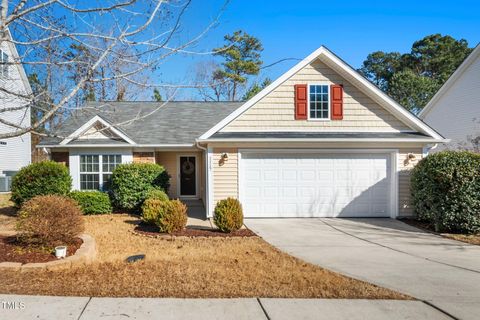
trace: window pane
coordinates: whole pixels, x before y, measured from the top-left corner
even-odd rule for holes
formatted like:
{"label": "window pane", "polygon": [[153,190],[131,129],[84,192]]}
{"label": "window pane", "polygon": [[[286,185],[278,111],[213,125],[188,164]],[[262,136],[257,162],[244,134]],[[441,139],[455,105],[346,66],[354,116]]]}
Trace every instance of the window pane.
{"label": "window pane", "polygon": [[109,174],[103,174],[103,183],[102,190],[104,191],[108,191],[110,189],[111,177],[113,175]]}
{"label": "window pane", "polygon": [[97,174],[81,174],[80,177],[80,188],[83,190],[98,190],[99,188],[99,175]]}
{"label": "window pane", "polygon": [[328,119],[329,98],[328,91],[328,85],[309,85],[310,95],[310,118],[317,119]]}

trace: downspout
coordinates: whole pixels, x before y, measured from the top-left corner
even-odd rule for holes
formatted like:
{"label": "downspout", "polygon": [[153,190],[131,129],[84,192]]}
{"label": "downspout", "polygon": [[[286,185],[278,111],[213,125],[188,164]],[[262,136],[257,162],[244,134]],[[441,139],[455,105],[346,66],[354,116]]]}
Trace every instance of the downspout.
{"label": "downspout", "polygon": [[209,195],[210,191],[208,185],[209,187],[209,173],[208,173],[210,166],[210,161],[207,148],[200,145],[200,144],[196,139],[195,146],[201,150],[203,150],[204,158],[205,181],[205,185],[203,186],[205,189],[205,197],[204,202],[206,217],[208,219],[210,207],[209,199]]}

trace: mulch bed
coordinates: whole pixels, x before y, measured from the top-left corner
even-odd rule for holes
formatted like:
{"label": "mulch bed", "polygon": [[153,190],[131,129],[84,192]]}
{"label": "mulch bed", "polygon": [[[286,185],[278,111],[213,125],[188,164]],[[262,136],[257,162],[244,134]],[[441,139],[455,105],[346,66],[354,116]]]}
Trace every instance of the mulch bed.
{"label": "mulch bed", "polygon": [[134,232],[141,235],[152,237],[166,236],[181,237],[219,237],[223,238],[236,237],[252,237],[257,236],[254,232],[248,229],[241,229],[234,232],[228,233],[224,233],[217,229],[209,229],[187,228],[181,231],[170,234],[164,233],[160,233],[158,227],[141,223],[134,228]]}
{"label": "mulch bed", "polygon": [[429,223],[415,219],[411,218],[401,218],[400,221],[401,221],[412,226],[422,229],[431,233],[435,233],[438,234],[432,228]]}
{"label": "mulch bed", "polygon": [[[42,263],[57,260],[55,256],[54,252],[48,252],[48,249],[30,246],[26,246],[18,241],[15,236],[0,236],[0,262],[18,262],[23,264],[30,263]],[[80,238],[75,238],[73,243],[67,245],[67,256],[74,255],[78,248],[79,249],[83,242]]]}

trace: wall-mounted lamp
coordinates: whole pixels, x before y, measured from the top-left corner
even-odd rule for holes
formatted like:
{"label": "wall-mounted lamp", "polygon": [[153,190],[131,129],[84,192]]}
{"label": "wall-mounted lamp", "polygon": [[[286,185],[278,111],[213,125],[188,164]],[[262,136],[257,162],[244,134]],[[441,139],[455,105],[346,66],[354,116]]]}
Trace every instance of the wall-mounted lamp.
{"label": "wall-mounted lamp", "polygon": [[228,159],[228,153],[224,153],[221,155],[221,159],[224,161],[227,161]]}
{"label": "wall-mounted lamp", "polygon": [[416,160],[417,159],[416,155],[412,153],[408,153],[406,158],[404,162],[405,165],[407,165],[411,162]]}

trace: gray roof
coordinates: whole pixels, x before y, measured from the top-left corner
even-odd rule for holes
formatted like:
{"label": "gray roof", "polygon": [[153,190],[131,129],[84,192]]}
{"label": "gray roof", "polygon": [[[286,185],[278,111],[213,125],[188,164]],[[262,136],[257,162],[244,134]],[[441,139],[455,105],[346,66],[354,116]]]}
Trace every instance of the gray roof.
{"label": "gray roof", "polygon": [[208,139],[269,139],[273,138],[288,139],[343,139],[366,139],[370,138],[381,139],[390,139],[394,138],[405,139],[419,139],[432,138],[420,133],[394,132],[390,133],[376,132],[354,132],[342,133],[320,132],[217,132]]}
{"label": "gray roof", "polygon": [[[242,102],[169,102],[165,103],[159,102],[91,102],[78,111],[73,113],[54,133],[58,138],[49,137],[42,140],[40,145],[52,145],[60,143],[66,137],[75,131],[95,116],[98,115],[139,145],[160,144],[194,144],[196,139],[243,104]],[[125,142],[111,139],[103,139],[94,142],[90,140],[73,140],[67,145],[90,144],[121,144]]]}

